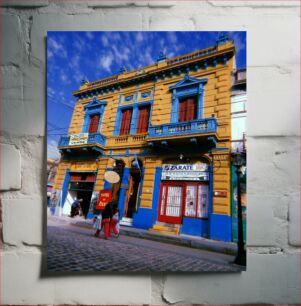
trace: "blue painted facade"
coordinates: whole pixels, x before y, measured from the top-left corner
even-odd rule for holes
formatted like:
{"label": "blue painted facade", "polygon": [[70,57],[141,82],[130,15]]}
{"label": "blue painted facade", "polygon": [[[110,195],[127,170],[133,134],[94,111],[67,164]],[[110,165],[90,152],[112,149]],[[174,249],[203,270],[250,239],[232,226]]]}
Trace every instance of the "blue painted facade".
{"label": "blue painted facade", "polygon": [[209,221],[204,219],[200,219],[190,218],[184,217],[181,229],[181,234],[191,235],[195,236],[208,237],[209,229]]}
{"label": "blue painted facade", "polygon": [[122,219],[124,211],[124,207],[126,195],[127,188],[129,180],[130,173],[130,169],[128,168],[124,168],[123,179],[122,177],[120,192],[118,205],[120,212],[120,219]]}
{"label": "blue painted facade", "polygon": [[[139,208],[133,219],[133,226],[139,228],[145,229],[149,229],[153,226],[157,219],[158,214],[159,192],[153,192],[152,208]],[[154,185],[154,189],[152,190],[160,190],[160,186],[162,169],[161,167],[156,167]]]}
{"label": "blue painted facade", "polygon": [[214,214],[210,214],[210,239],[216,240],[220,240],[229,242],[232,241],[232,234],[231,217],[227,215]]}

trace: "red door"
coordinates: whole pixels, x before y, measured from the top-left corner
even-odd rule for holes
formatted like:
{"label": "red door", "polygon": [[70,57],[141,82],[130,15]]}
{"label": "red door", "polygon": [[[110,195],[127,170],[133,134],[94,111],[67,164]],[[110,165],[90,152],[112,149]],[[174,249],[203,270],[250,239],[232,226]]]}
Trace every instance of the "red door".
{"label": "red door", "polygon": [[183,199],[185,198],[184,193],[184,189],[181,183],[173,183],[170,182],[161,184],[160,205],[159,210],[158,221],[171,223],[178,224],[182,224]]}

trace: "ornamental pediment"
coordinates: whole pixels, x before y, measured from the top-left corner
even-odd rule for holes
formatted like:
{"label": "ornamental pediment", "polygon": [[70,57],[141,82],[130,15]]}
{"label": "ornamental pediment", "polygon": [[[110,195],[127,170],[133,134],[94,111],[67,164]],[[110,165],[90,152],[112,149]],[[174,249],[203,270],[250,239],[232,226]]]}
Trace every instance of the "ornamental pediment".
{"label": "ornamental pediment", "polygon": [[105,105],[108,103],[105,101],[98,100],[94,97],[92,101],[83,107],[86,109],[89,109],[99,107],[103,105]]}
{"label": "ornamental pediment", "polygon": [[200,85],[198,84],[203,84],[207,83],[208,79],[206,78],[200,79],[189,76],[189,74],[185,74],[187,75],[180,81],[174,85],[168,88],[171,90],[185,87],[198,86]]}

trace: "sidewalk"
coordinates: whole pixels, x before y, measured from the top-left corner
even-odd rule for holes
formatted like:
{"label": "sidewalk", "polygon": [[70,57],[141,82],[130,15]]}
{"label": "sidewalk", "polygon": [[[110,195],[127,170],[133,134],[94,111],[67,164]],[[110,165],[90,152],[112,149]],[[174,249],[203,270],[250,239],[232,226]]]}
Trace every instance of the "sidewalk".
{"label": "sidewalk", "polygon": [[[188,247],[221,253],[231,255],[236,255],[237,249],[236,243],[220,241],[212,240],[200,237],[191,236],[187,235],[180,235],[178,236],[159,233],[152,232],[147,230],[134,228],[125,226],[120,226],[120,234],[138,238],[143,239],[147,239],[155,241],[173,244],[180,245]],[[85,220],[81,217],[77,217],[71,218],[67,216],[48,216],[48,220],[61,223],[72,224],[70,225],[91,229],[93,225],[92,220]]]}

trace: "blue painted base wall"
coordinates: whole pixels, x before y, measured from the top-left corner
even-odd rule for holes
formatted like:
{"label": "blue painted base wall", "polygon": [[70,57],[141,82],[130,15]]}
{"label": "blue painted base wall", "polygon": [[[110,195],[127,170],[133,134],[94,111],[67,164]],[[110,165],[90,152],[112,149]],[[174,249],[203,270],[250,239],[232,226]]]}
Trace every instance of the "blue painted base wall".
{"label": "blue painted base wall", "polygon": [[209,238],[214,240],[218,240],[230,242],[232,240],[231,229],[231,217],[227,215],[211,214],[210,219],[210,236]]}
{"label": "blue painted base wall", "polygon": [[146,229],[150,229],[153,225],[153,213],[152,209],[140,208],[142,207],[140,207],[133,217],[133,227],[137,228]]}
{"label": "blue painted base wall", "polygon": [[195,219],[189,218],[183,218],[183,222],[181,230],[181,234],[185,234],[190,235],[202,237],[208,237],[208,220]]}

